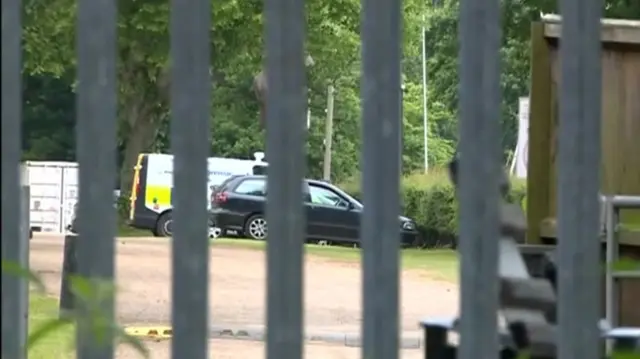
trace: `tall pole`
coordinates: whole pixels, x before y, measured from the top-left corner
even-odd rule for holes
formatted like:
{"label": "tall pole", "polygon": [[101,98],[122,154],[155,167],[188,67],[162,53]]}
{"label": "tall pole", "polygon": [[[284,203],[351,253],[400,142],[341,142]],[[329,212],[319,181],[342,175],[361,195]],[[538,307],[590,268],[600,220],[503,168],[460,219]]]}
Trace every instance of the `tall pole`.
{"label": "tall pole", "polygon": [[323,179],[330,181],[331,179],[331,170],[332,148],[333,123],[334,101],[334,87],[329,84],[327,92],[327,115],[325,125],[325,141],[324,139],[325,146],[324,150],[323,173]]}
{"label": "tall pole", "polygon": [[426,29],[424,24],[426,20],[425,14],[423,15],[422,38],[422,75],[423,85],[422,83],[423,91],[423,137],[424,145],[423,143],[424,151],[424,172],[427,173],[428,171],[428,118],[427,95],[427,69],[426,46]]}
{"label": "tall pole", "polygon": [[311,129],[310,128],[311,120],[310,103],[310,97],[307,102],[307,119],[306,117],[307,125],[307,130]]}
{"label": "tall pole", "polygon": [[404,97],[406,89],[405,84],[403,83],[401,84],[400,99],[400,117],[399,140],[399,174],[402,175],[403,167],[403,159],[404,139],[403,134],[404,136]]}

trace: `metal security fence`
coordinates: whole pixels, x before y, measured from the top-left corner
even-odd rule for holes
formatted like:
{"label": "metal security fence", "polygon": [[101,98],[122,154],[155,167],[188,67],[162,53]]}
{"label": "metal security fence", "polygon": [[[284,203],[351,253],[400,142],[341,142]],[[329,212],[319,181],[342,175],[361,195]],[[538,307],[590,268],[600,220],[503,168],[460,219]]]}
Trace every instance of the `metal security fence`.
{"label": "metal security fence", "polygon": [[[594,359],[599,356],[598,301],[598,205],[600,122],[600,0],[563,0],[561,105],[561,128],[559,177],[560,201],[558,352],[560,358]],[[497,352],[499,184],[501,167],[499,144],[501,34],[499,0],[461,0],[460,27],[460,152],[460,192],[461,310],[459,359],[496,358]],[[399,229],[397,223],[399,204],[398,185],[400,116],[401,0],[362,0],[362,188],[366,205],[362,219],[363,279],[362,358],[396,359],[399,355]],[[270,237],[267,248],[268,269],[266,354],[268,359],[297,359],[303,357],[303,213],[300,187],[304,171],[306,93],[304,63],[305,20],[303,0],[265,0],[266,59],[269,88],[267,100],[267,148],[270,163],[267,203]],[[210,7],[216,5],[208,0],[171,0],[171,141],[175,157],[172,316],[173,333],[172,352],[173,358],[208,358],[208,269],[207,210],[205,205],[210,105]],[[84,275],[113,281],[116,218],[112,205],[112,179],[116,169],[116,2],[112,0],[78,0],[77,37],[77,137],[80,187],[79,214],[79,263]],[[21,0],[2,0],[2,260],[23,262],[28,245],[20,220],[19,164],[21,153]],[[25,358],[26,306],[26,280],[2,274],[2,358]],[[115,353],[113,344],[101,345],[90,333],[88,320],[78,321],[77,356],[82,359],[111,359]],[[102,303],[107,319],[113,319],[114,302]]]}

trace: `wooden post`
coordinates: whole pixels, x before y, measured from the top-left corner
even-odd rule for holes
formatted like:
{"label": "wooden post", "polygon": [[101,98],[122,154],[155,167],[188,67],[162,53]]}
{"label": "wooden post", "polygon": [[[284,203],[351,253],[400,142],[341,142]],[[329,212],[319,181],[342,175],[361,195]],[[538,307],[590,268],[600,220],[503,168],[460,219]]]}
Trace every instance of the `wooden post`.
{"label": "wooden post", "polygon": [[540,225],[542,220],[549,215],[549,186],[548,175],[551,164],[549,151],[550,147],[551,105],[550,97],[551,89],[551,63],[549,46],[544,35],[544,24],[540,22],[532,23],[531,36],[531,89],[529,131],[529,148],[534,150],[529,152],[527,175],[529,184],[536,184],[527,186],[527,216],[528,220],[527,243],[540,244]]}
{"label": "wooden post", "polygon": [[73,317],[76,308],[75,307],[76,302],[71,287],[71,277],[78,274],[77,253],[77,240],[78,236],[75,234],[66,234],[64,242],[63,264],[62,273],[59,306],[59,319],[69,319]]}

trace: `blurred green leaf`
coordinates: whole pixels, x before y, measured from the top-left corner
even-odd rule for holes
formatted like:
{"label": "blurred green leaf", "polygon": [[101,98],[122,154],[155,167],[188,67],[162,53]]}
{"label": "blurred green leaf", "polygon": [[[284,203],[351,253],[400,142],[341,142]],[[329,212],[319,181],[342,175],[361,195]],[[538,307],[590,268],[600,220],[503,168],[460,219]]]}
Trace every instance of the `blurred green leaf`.
{"label": "blurred green leaf", "polygon": [[150,353],[147,347],[137,338],[126,333],[122,327],[118,326],[115,329],[116,337],[118,340],[131,347],[135,350],[145,358],[150,358]]}
{"label": "blurred green leaf", "polygon": [[123,328],[112,321],[104,310],[103,304],[107,301],[111,300],[115,297],[116,289],[115,285],[110,281],[79,276],[72,276],[70,281],[72,291],[76,296],[82,309],[83,317],[82,319],[87,320],[92,334],[98,343],[103,343],[112,338],[132,347],[145,358],[149,357],[149,351],[140,340],[126,333]]}
{"label": "blurred green leaf", "polygon": [[23,267],[18,263],[11,261],[7,261],[3,260],[1,266],[2,264],[2,272],[10,275],[26,279],[28,280],[30,284],[34,285],[35,289],[39,292],[45,292],[45,286],[43,281],[33,272]]}
{"label": "blurred green leaf", "polygon": [[81,276],[74,275],[70,277],[71,290],[74,295],[83,299],[89,299],[93,294],[93,286],[90,280]]}
{"label": "blurred green leaf", "polygon": [[31,332],[28,338],[27,345],[28,348],[33,346],[37,344],[41,340],[50,334],[63,328],[63,327],[72,325],[74,323],[72,321],[63,319],[53,319],[46,322]]}
{"label": "blurred green leaf", "polygon": [[[71,290],[82,309],[82,319],[89,321],[90,329],[92,334],[98,343],[103,343],[109,339],[113,333],[113,339],[132,347],[144,358],[150,358],[149,351],[139,339],[126,333],[124,329],[112,320],[104,310],[103,305],[106,301],[111,300],[115,297],[116,287],[111,281],[89,278],[75,275],[70,277]],[[27,342],[27,348],[31,348],[50,335],[68,326],[72,326],[78,318],[76,311],[71,318],[59,319],[59,318],[48,320],[30,332]],[[37,274],[23,267],[17,263],[2,260],[2,273],[26,279],[32,284],[38,292],[45,292],[44,284]]]}
{"label": "blurred green leaf", "polygon": [[73,276],[70,278],[71,286],[71,290],[77,298],[80,312],[82,315],[82,320],[87,320],[92,334],[98,343],[103,343],[107,341],[110,335],[114,325],[110,320],[107,314],[104,310],[103,305],[107,300],[113,298],[115,294],[114,287],[112,284],[106,281],[78,276]]}

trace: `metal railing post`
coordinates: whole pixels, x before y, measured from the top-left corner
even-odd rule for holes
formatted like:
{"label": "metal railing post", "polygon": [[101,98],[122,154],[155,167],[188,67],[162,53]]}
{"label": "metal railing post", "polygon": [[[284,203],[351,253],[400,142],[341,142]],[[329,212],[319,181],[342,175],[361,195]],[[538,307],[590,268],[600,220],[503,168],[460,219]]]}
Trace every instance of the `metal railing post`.
{"label": "metal railing post", "polygon": [[[114,285],[116,215],[113,205],[113,181],[116,171],[116,137],[117,103],[116,68],[117,16],[116,2],[109,0],[78,0],[76,31],[77,75],[76,135],[79,185],[77,255],[79,274],[97,286]],[[96,337],[92,319],[85,302],[77,301],[77,311],[76,350],[78,359],[112,359],[114,353],[113,328],[109,326],[101,327],[102,335]],[[97,305],[106,323],[114,323],[114,297],[105,297],[91,305]]]}
{"label": "metal railing post", "polygon": [[305,159],[304,144],[307,134],[306,118],[307,102],[304,47],[305,33],[305,12],[303,0],[265,0],[265,11],[266,74],[268,84],[266,114],[266,148],[269,164],[267,184],[266,216],[269,228],[267,242],[266,355],[266,359],[300,359],[303,355],[304,321],[303,283],[304,279],[304,235],[306,224],[306,214],[303,204],[303,178],[305,171]]}
{"label": "metal railing post", "polygon": [[20,193],[21,172],[20,174],[22,111],[22,55],[21,39],[22,35],[22,4],[20,0],[2,0],[2,9],[2,137],[1,163],[2,173],[2,199],[1,248],[3,269],[2,274],[2,358],[11,359],[21,359],[26,357],[28,296],[28,286],[27,279],[5,272],[5,266],[20,266],[28,269],[28,232],[23,232],[23,199]]}
{"label": "metal railing post", "polygon": [[[615,195],[607,197],[606,230],[606,245],[605,256],[606,260],[605,285],[605,317],[607,322],[612,328],[616,328],[619,324],[620,313],[618,308],[619,302],[619,287],[618,280],[628,278],[640,278],[640,267],[636,270],[626,270],[620,271],[616,269],[616,264],[619,260],[619,240],[618,235],[621,209],[640,209],[640,196],[633,196]],[[607,341],[607,350],[610,351],[612,347],[611,342]]]}
{"label": "metal railing post", "polygon": [[361,218],[360,235],[362,250],[362,304],[363,308],[362,335],[362,357],[369,359],[397,359],[399,354],[399,270],[400,226],[398,220],[400,208],[399,194],[401,130],[401,49],[402,40],[401,25],[401,1],[391,0],[362,0],[361,27],[362,50],[361,95],[362,140],[361,157],[363,200],[365,204]]}
{"label": "metal railing post", "polygon": [[558,359],[576,358],[595,359],[601,355],[600,332],[597,324],[600,319],[600,283],[601,279],[600,252],[600,205],[599,201],[601,144],[601,29],[600,22],[602,3],[597,0],[563,0],[560,7],[562,16],[560,48],[560,83],[558,158],[557,164],[558,182],[558,332]]}
{"label": "metal railing post", "polygon": [[498,305],[499,222],[501,170],[499,125],[501,96],[500,85],[500,61],[499,52],[501,40],[500,9],[498,0],[463,0],[460,4],[460,18],[459,27],[460,45],[459,58],[460,84],[459,89],[460,107],[459,176],[458,195],[460,206],[459,239],[459,250],[461,254],[460,309],[460,340],[458,359],[496,358],[499,346],[497,325]]}
{"label": "metal railing post", "polygon": [[207,198],[208,169],[207,158],[210,150],[211,52],[210,44],[211,18],[211,2],[207,0],[172,0],[170,17],[171,99],[171,146],[174,156],[172,200],[173,209],[172,272],[172,324],[173,328],[172,359],[208,359],[209,289],[209,252]]}
{"label": "metal railing post", "polygon": [[607,197],[606,204],[607,208],[606,219],[606,242],[605,259],[606,263],[605,286],[605,318],[609,324],[614,327],[617,323],[617,318],[613,317],[617,310],[617,301],[616,288],[614,287],[613,278],[610,274],[613,270],[613,266],[614,262],[617,257],[617,244],[615,240],[616,233],[616,225],[618,221],[618,213],[610,197]]}

